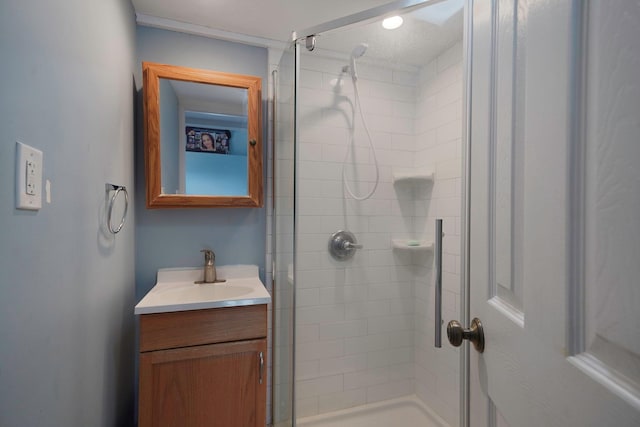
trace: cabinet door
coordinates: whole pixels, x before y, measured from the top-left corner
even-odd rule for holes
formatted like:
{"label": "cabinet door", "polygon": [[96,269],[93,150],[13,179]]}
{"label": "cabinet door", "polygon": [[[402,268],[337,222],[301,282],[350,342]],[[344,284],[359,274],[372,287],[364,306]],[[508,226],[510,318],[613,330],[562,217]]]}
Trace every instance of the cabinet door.
{"label": "cabinet door", "polygon": [[266,414],[266,339],[217,344],[148,352],[140,354],[140,384],[139,427],[197,427],[201,426],[214,427],[236,427],[259,426],[264,427]]}

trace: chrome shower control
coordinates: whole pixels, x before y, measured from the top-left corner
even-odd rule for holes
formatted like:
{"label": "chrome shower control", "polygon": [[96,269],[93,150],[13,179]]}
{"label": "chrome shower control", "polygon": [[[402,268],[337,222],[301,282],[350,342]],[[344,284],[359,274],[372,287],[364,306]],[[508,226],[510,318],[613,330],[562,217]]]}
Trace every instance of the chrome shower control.
{"label": "chrome shower control", "polygon": [[329,251],[333,258],[340,261],[344,261],[350,259],[355,255],[356,249],[361,249],[363,246],[357,242],[353,233],[341,230],[333,234],[329,240],[328,245]]}

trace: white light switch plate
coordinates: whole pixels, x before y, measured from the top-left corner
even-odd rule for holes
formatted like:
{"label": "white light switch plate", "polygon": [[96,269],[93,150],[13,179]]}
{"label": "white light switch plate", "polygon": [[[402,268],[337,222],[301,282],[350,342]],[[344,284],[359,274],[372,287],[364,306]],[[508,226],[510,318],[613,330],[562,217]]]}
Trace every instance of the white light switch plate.
{"label": "white light switch plate", "polygon": [[43,152],[20,142],[16,142],[16,208],[20,209],[35,210],[39,210],[42,206],[42,186]]}

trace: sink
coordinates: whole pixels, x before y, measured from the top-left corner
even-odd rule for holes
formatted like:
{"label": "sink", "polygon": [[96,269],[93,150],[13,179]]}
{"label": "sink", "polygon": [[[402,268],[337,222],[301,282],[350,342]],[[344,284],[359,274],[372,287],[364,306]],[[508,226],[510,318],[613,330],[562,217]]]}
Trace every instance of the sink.
{"label": "sink", "polygon": [[226,281],[221,283],[195,284],[203,279],[203,268],[182,268],[162,269],[158,270],[157,283],[135,307],[135,314],[146,314],[225,307],[266,304],[271,301],[270,295],[258,277],[258,267],[254,265],[235,265],[231,266],[218,266],[217,271],[217,279]]}
{"label": "sink", "polygon": [[154,294],[164,297],[175,297],[180,295],[189,294],[197,298],[212,299],[232,299],[248,295],[253,292],[254,288],[247,286],[236,286],[225,283],[193,284],[195,283],[177,283],[172,286],[164,287],[159,288]]}

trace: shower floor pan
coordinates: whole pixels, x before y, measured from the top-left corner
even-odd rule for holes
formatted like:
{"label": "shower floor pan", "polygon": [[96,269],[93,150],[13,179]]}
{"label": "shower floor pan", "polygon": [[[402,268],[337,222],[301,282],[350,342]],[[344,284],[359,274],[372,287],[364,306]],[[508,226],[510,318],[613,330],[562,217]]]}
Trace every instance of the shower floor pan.
{"label": "shower floor pan", "polygon": [[429,409],[416,396],[409,396],[395,399],[355,407],[348,409],[299,419],[296,423],[297,427],[423,427],[449,427],[447,423]]}

